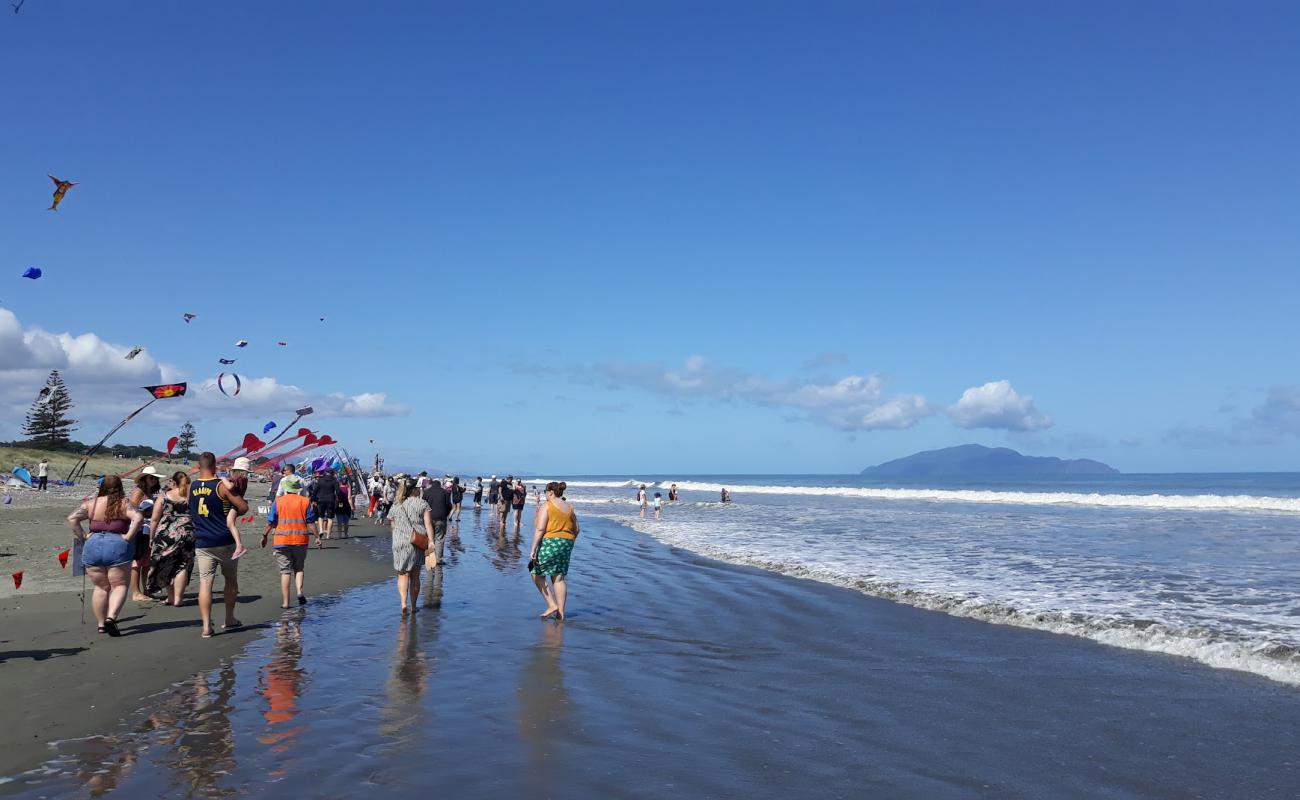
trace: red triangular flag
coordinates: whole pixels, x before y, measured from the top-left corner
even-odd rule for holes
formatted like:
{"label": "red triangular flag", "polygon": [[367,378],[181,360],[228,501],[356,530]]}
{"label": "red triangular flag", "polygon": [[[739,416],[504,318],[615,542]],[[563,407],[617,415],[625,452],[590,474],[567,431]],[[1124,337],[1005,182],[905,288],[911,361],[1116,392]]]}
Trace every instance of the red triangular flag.
{"label": "red triangular flag", "polygon": [[20,588],[22,583],[23,577],[23,571],[17,571],[11,574],[13,581],[16,589]]}
{"label": "red triangular flag", "polygon": [[60,563],[62,568],[66,569],[68,560],[70,554],[70,550],[64,550],[58,554],[58,559]]}

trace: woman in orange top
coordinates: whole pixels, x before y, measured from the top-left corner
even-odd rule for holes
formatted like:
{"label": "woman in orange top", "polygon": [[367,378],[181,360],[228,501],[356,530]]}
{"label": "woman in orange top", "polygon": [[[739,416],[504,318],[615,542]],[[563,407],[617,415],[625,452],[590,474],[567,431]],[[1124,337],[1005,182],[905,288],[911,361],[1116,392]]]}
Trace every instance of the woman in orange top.
{"label": "woman in orange top", "polygon": [[[547,604],[546,610],[541,614],[542,618],[554,617],[564,620],[567,594],[567,575],[572,550],[580,529],[574,508],[563,498],[568,484],[559,481],[546,484],[546,503],[539,508],[536,515],[535,534],[528,567],[538,590]],[[546,580],[549,576],[551,583],[549,587]]]}

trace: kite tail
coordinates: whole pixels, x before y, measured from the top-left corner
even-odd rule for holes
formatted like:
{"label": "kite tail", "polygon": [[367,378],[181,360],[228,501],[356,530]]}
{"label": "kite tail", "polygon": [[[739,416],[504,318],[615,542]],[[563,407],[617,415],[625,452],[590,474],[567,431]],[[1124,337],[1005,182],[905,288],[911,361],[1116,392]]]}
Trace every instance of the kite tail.
{"label": "kite tail", "polygon": [[66,481],[73,482],[83,473],[89,459],[118,431],[128,423],[137,415],[146,409],[159,399],[155,397],[145,404],[131,413],[113,428],[98,442],[87,450],[78,463],[68,475]]}

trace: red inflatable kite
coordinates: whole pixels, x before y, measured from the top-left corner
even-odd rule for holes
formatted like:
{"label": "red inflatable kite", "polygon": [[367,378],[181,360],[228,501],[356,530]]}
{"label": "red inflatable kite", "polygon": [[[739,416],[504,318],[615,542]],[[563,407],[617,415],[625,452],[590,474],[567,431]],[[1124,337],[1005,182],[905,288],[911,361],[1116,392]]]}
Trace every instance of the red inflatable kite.
{"label": "red inflatable kite", "polygon": [[179,436],[173,436],[167,441],[166,448],[166,454],[171,455],[177,445],[179,441]]}
{"label": "red inflatable kite", "polygon": [[11,576],[13,580],[15,588],[16,589],[20,588],[22,584],[23,578],[23,571],[15,571]]}
{"label": "red inflatable kite", "polygon": [[62,568],[66,569],[70,553],[70,550],[64,550],[58,554],[58,559],[60,563]]}

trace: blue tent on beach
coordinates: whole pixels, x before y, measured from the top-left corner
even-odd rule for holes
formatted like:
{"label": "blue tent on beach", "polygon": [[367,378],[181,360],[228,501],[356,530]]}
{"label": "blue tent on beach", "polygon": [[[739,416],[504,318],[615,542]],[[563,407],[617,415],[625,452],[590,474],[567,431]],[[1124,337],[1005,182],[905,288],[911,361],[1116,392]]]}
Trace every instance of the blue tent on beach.
{"label": "blue tent on beach", "polygon": [[18,467],[13,470],[13,476],[19,479],[29,487],[32,487],[32,478],[30,473],[26,468]]}

